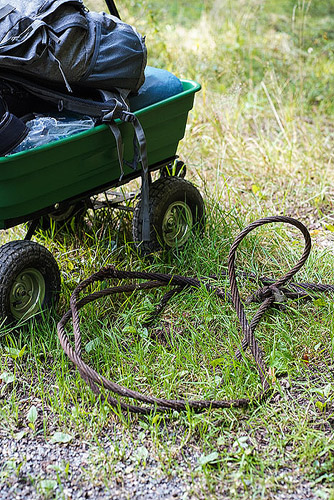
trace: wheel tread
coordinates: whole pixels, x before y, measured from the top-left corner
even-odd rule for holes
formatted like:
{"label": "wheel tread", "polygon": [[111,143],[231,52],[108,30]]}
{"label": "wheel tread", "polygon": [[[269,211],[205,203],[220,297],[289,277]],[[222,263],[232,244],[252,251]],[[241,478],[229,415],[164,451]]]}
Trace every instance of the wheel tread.
{"label": "wheel tread", "polygon": [[196,187],[190,182],[181,177],[173,176],[168,177],[163,177],[151,184],[149,195],[149,208],[151,219],[151,237],[150,242],[142,242],[142,237],[141,201],[140,199],[134,211],[132,228],[134,241],[140,246],[142,253],[149,253],[161,249],[156,237],[154,226],[155,218],[155,214],[160,205],[167,199],[171,198],[176,189],[180,189],[181,186],[185,193],[192,193],[203,213],[201,214],[200,219],[204,217],[204,206],[202,197]]}
{"label": "wheel tread", "polygon": [[[50,278],[50,294],[45,300],[43,306],[46,307],[51,306],[51,303],[57,301],[60,289],[60,274],[59,269],[55,260],[51,253],[46,248],[35,242],[22,240],[16,240],[5,244],[0,247],[0,320],[7,318],[7,324],[13,321],[9,310],[7,293],[8,285],[15,275],[18,275],[24,268],[23,264],[26,262],[36,262],[45,273],[49,270]],[[50,270],[52,267],[52,273]]]}

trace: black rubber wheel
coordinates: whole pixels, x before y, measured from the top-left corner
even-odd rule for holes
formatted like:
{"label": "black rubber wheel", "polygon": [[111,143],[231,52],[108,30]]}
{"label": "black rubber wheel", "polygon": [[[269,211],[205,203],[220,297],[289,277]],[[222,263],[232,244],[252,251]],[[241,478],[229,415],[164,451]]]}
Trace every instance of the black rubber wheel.
{"label": "black rubber wheel", "polygon": [[50,252],[42,246],[34,242],[28,241],[12,241],[0,247],[0,323],[3,321],[8,324],[17,323],[38,315],[42,310],[44,311],[55,306],[58,302],[61,282],[59,269],[56,261]]}
{"label": "black rubber wheel", "polygon": [[75,227],[80,224],[89,207],[89,200],[82,200],[70,205],[65,207],[61,207],[53,212],[46,215],[42,216],[39,223],[39,227],[43,230],[47,231],[51,226],[53,223],[57,231],[63,229],[66,225],[70,228],[70,223],[74,218],[75,222]]}
{"label": "black rubber wheel", "polygon": [[195,231],[202,233],[204,229],[205,217],[204,203],[201,195],[194,185],[182,178],[172,176],[159,179],[150,185],[149,197],[150,223],[151,221],[150,242],[142,242],[142,232],[141,199],[135,208],[132,227],[133,231],[133,239],[143,253],[148,253],[156,251],[162,248],[169,249],[182,248]]}

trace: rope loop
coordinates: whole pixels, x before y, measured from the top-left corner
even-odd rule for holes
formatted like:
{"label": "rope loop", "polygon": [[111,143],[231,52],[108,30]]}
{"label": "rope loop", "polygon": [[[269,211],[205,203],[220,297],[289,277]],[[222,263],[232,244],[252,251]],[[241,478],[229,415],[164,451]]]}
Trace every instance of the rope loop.
{"label": "rope loop", "polygon": [[[258,342],[254,334],[256,327],[267,310],[276,304],[281,307],[288,298],[306,297],[308,291],[334,292],[334,285],[304,283],[291,283],[291,279],[307,260],[311,247],[311,238],[305,226],[297,220],[283,216],[263,218],[252,223],[239,234],[231,246],[228,262],[228,272],[230,281],[231,295],[201,278],[199,279],[177,275],[121,270],[117,269],[113,266],[107,266],[80,283],[73,292],[70,301],[70,310],[64,314],[57,326],[57,333],[62,347],[69,358],[77,367],[81,376],[96,395],[114,407],[140,414],[148,414],[154,411],[186,410],[191,408],[197,411],[215,408],[245,407],[251,404],[260,402],[267,396],[272,388],[269,370]],[[261,390],[255,397],[226,400],[169,400],[148,395],[122,386],[106,378],[98,373],[81,358],[81,336],[79,310],[87,304],[105,296],[122,293],[132,293],[136,291],[154,289],[167,286],[171,289],[166,292],[152,317],[148,320],[148,326],[163,309],[171,298],[186,288],[190,290],[198,288],[204,285],[223,301],[232,301],[241,325],[243,336],[240,346],[235,353],[235,359],[242,361],[244,351],[249,347],[254,358],[262,386]],[[247,303],[256,301],[261,303],[250,324],[247,320],[238,290],[235,268],[235,254],[240,243],[248,233],[263,224],[281,222],[295,226],[302,232],[305,242],[305,248],[299,261],[281,278],[265,285],[247,299]],[[80,293],[93,283],[110,280],[117,280],[117,284],[89,294],[79,300]],[[71,318],[73,323],[74,348],[65,331],[65,326]],[[145,405],[137,405],[123,402],[120,397],[139,401]],[[282,287],[288,283],[293,293]],[[132,280],[129,284],[120,283],[119,280]],[[120,396],[113,398],[110,393]]]}

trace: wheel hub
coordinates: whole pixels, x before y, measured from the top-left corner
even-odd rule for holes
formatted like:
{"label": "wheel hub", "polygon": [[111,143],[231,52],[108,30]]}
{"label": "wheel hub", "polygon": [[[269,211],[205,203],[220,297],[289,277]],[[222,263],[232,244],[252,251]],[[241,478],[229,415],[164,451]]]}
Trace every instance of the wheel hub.
{"label": "wheel hub", "polygon": [[190,207],[184,202],[178,201],[171,204],[168,208],[164,216],[162,224],[162,234],[164,243],[172,248],[183,245],[188,239],[191,233],[193,224],[193,216]]}
{"label": "wheel hub", "polygon": [[10,310],[15,319],[19,320],[24,318],[26,319],[38,312],[45,297],[45,281],[43,275],[36,268],[28,268],[21,272],[15,279],[10,292]]}

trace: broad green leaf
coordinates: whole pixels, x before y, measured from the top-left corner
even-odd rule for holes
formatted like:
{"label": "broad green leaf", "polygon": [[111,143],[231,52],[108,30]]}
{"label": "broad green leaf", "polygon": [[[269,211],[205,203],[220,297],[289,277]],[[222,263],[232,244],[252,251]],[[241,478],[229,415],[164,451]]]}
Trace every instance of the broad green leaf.
{"label": "broad green leaf", "polygon": [[89,353],[97,347],[100,343],[100,338],[96,337],[98,338],[93,339],[86,344],[85,349],[87,353]]}
{"label": "broad green leaf", "polygon": [[206,455],[202,455],[198,460],[198,464],[202,466],[205,465],[217,463],[219,460],[219,455],[217,451],[216,451]]}
{"label": "broad green leaf", "polygon": [[152,425],[153,425],[158,422],[160,422],[161,419],[161,415],[158,414],[154,416],[152,420]]}
{"label": "broad green leaf", "polygon": [[321,402],[322,401],[316,401],[315,406],[316,404],[316,406],[320,411],[324,411],[325,407],[326,409],[326,404]]}
{"label": "broad green leaf", "polygon": [[33,424],[36,422],[38,415],[38,413],[36,407],[33,405],[30,409],[27,415],[28,422],[29,422]]}
{"label": "broad green leaf", "polygon": [[62,432],[55,432],[51,438],[50,442],[51,441],[53,443],[66,443],[70,442],[73,438],[73,436],[69,434]]}
{"label": "broad green leaf", "polygon": [[46,480],[41,480],[39,484],[41,489],[46,492],[49,491],[53,491],[57,486],[57,481],[52,479],[44,479]]}
{"label": "broad green leaf", "polygon": [[80,416],[80,412],[78,408],[73,406],[71,410],[71,413],[73,417],[77,417]]}
{"label": "broad green leaf", "polygon": [[22,358],[24,354],[26,349],[26,345],[22,346],[24,347],[19,351],[19,358]]}
{"label": "broad green leaf", "polygon": [[74,268],[74,263],[73,265],[72,261],[68,260],[67,262],[67,266],[69,270],[73,270]]}
{"label": "broad green leaf", "polygon": [[20,351],[20,350],[16,348],[8,347],[6,345],[5,350],[7,352],[8,356],[14,359],[17,359],[19,357]]}
{"label": "broad green leaf", "polygon": [[26,434],[26,431],[24,430],[19,432],[15,434],[14,435],[14,439],[17,441],[21,440]]}
{"label": "broad green leaf", "polygon": [[246,448],[249,446],[247,442],[248,440],[248,436],[239,436],[241,437],[237,438],[233,445],[234,447],[238,446],[245,449]]}
{"label": "broad green leaf", "polygon": [[12,383],[15,379],[15,375],[9,372],[3,372],[0,376],[0,380],[4,382],[6,384]]}
{"label": "broad green leaf", "polygon": [[141,431],[138,435],[138,442],[140,442],[144,440],[145,438],[145,431]]}
{"label": "broad green leaf", "polygon": [[321,307],[326,306],[326,302],[323,297],[322,299],[321,297],[319,298],[314,300],[313,303],[316,307]]}
{"label": "broad green leaf", "polygon": [[137,461],[140,462],[145,462],[149,454],[149,453],[146,447],[144,446],[142,446],[138,448],[135,451],[134,456]]}
{"label": "broad green leaf", "polygon": [[219,358],[217,358],[211,361],[210,360],[210,364],[214,367],[215,367],[224,363],[225,359],[226,358],[221,357]]}
{"label": "broad green leaf", "polygon": [[136,327],[129,325],[125,325],[123,329],[123,333],[132,334],[136,334],[137,332],[137,328],[134,328]]}
{"label": "broad green leaf", "polygon": [[324,395],[327,399],[329,395],[332,389],[332,388],[331,384],[328,384],[324,387],[323,392]]}

